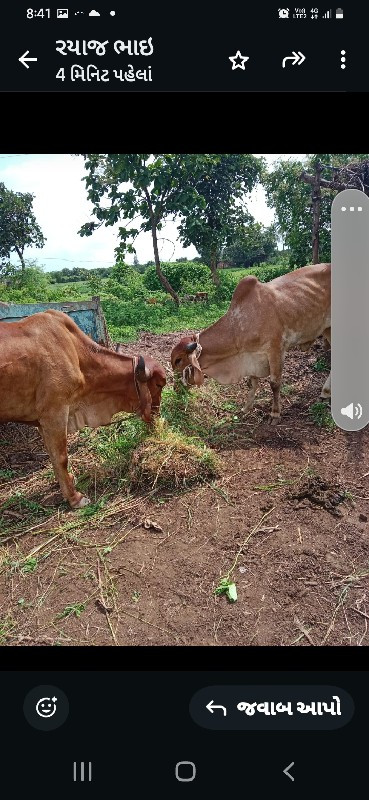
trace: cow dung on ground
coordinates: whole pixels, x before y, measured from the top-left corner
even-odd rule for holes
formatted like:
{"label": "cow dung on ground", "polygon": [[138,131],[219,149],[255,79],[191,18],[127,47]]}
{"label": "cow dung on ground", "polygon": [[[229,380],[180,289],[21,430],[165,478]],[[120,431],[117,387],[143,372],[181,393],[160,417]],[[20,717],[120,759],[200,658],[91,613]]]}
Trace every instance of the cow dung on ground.
{"label": "cow dung on ground", "polygon": [[211,450],[184,437],[175,431],[171,430],[163,420],[159,419],[156,423],[153,434],[144,440],[133,453],[129,471],[132,488],[169,488],[182,489],[190,486],[219,476],[221,469],[221,461]]}

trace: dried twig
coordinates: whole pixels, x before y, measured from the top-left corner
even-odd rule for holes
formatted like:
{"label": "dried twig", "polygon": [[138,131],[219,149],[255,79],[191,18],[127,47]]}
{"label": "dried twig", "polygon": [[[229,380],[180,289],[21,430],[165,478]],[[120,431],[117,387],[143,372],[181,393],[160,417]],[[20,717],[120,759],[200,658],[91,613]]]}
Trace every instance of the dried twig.
{"label": "dried twig", "polygon": [[294,622],[295,624],[307,639],[312,646],[316,646],[310,634],[308,629],[300,621],[296,615],[294,618]]}

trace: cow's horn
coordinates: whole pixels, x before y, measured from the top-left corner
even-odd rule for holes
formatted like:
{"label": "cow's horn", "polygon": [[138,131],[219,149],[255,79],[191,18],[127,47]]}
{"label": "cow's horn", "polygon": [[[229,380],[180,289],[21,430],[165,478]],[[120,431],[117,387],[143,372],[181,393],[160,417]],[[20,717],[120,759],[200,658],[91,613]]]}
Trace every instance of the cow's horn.
{"label": "cow's horn", "polygon": [[147,382],[150,377],[150,373],[149,369],[145,365],[144,359],[141,355],[138,357],[138,361],[135,372],[135,375],[138,381],[143,382]]}
{"label": "cow's horn", "polygon": [[197,342],[194,342],[187,344],[185,349],[186,351],[186,353],[192,353],[197,347]]}

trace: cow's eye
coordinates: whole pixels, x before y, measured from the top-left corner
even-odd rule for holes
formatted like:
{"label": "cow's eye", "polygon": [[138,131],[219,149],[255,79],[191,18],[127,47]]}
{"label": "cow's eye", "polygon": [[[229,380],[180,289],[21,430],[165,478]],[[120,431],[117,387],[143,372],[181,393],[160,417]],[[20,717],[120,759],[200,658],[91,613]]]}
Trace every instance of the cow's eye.
{"label": "cow's eye", "polygon": [[182,360],[181,358],[177,358],[175,361],[175,366],[179,365],[180,364]]}

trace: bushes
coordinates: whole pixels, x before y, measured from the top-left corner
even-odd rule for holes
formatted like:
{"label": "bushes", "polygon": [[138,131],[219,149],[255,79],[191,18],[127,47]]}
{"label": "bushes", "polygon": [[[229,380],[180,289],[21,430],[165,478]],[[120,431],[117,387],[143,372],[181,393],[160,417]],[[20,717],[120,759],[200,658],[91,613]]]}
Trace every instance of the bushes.
{"label": "bushes", "polygon": [[[289,271],[287,264],[261,264],[248,270],[236,269],[219,270],[220,286],[216,287],[211,281],[209,267],[195,262],[177,262],[163,265],[169,280],[173,281],[181,296],[199,291],[208,291],[208,303],[182,303],[178,309],[169,295],[162,291],[156,275],[155,267],[151,265],[143,276],[131,267],[121,263],[115,265],[110,278],[101,282],[100,286],[93,280],[67,285],[50,285],[44,273],[28,268],[23,283],[9,288],[0,284],[0,296],[2,300],[16,303],[35,302],[61,302],[65,300],[76,301],[90,298],[92,294],[100,294],[110,335],[114,341],[128,341],[136,339],[140,331],[155,333],[165,333],[184,330],[201,330],[214,322],[227,311],[234,289],[245,275],[255,274],[263,283]],[[153,293],[157,302],[151,305],[144,301]],[[21,280],[21,274],[17,273],[17,282]]]}
{"label": "bushes", "polygon": [[228,269],[219,271],[220,285],[214,292],[214,299],[217,301],[230,301],[237,285],[241,279],[249,275],[254,275],[262,282],[267,282],[292,270],[286,263],[278,264],[269,264],[265,263],[249,269]]}
{"label": "bushes", "polygon": [[[160,264],[162,271],[175,291],[183,294],[198,291],[207,291],[207,287],[211,284],[210,278],[211,278],[210,270],[206,265],[192,262],[168,262]],[[155,266],[151,266],[146,271],[143,278],[144,284],[148,290],[152,291],[163,290],[157,275]]]}
{"label": "bushes", "polygon": [[5,271],[4,278],[7,282],[7,286],[0,283],[1,299],[5,301],[25,303],[23,302],[47,301],[47,293],[50,285],[47,277],[40,268],[32,264],[24,270],[17,269],[9,265],[7,270]]}
{"label": "bushes", "polygon": [[262,263],[256,267],[245,270],[245,275],[254,275],[262,282],[267,282],[271,280],[287,273],[291,271],[291,267],[287,263],[274,264]]}
{"label": "bushes", "polygon": [[166,333],[184,330],[200,330],[216,321],[228,308],[229,302],[189,303],[181,304],[178,309],[171,299],[154,305],[150,305],[141,300],[136,302],[121,301],[111,297],[102,300],[102,306],[106,319],[110,335],[113,341],[124,341],[135,340],[138,336],[140,331],[145,331],[153,333]]}
{"label": "bushes", "polygon": [[132,267],[122,262],[118,262],[111,270],[111,277],[106,282],[105,288],[107,292],[124,301],[128,301],[143,298],[148,294],[147,290],[143,283],[143,276],[136,270]]}

